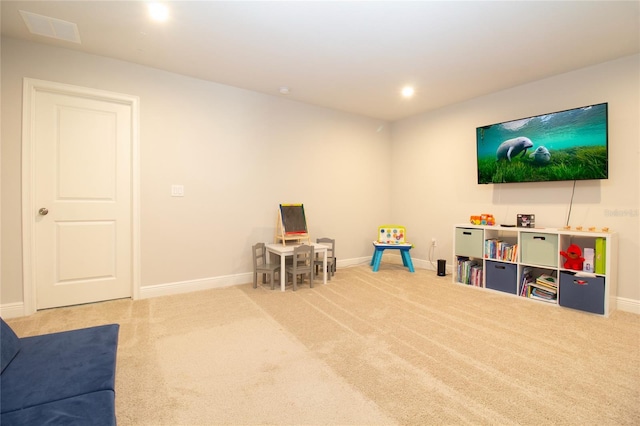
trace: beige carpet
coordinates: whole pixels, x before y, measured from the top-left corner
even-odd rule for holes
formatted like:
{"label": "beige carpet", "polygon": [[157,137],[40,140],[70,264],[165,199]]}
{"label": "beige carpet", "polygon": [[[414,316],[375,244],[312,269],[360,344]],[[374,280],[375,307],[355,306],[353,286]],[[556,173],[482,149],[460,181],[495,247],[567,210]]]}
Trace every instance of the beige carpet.
{"label": "beige carpet", "polygon": [[326,287],[319,280],[312,290],[306,283],[296,292],[271,291],[267,285],[255,290],[249,285],[139,301],[123,300],[39,312],[33,316],[6,321],[22,336],[114,322],[121,324],[118,358],[116,406],[119,425],[196,425],[293,424],[378,425],[509,424],[640,425],[640,316],[619,311],[606,318],[451,283],[451,277],[437,277],[433,271],[418,270],[413,275],[400,265],[384,262],[377,274],[367,266],[340,269]]}

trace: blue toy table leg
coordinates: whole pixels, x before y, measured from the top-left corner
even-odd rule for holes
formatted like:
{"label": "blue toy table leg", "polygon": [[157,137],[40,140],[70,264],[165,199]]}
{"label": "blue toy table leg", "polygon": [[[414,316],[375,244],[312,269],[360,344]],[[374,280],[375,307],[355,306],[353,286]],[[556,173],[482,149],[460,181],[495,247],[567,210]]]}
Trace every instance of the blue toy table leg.
{"label": "blue toy table leg", "polygon": [[379,268],[382,256],[384,249],[382,248],[375,248],[374,253],[372,259],[373,272],[377,272]]}
{"label": "blue toy table leg", "polygon": [[404,266],[408,267],[409,271],[413,273],[414,269],[410,255],[409,250],[403,250],[405,249],[401,250],[401,258],[402,256]]}
{"label": "blue toy table leg", "polygon": [[404,266],[407,267],[410,272],[414,272],[414,267],[409,253],[410,247],[375,247],[373,255],[370,263],[373,272],[377,272],[379,269],[383,253],[386,248],[395,249],[400,250],[402,261]]}

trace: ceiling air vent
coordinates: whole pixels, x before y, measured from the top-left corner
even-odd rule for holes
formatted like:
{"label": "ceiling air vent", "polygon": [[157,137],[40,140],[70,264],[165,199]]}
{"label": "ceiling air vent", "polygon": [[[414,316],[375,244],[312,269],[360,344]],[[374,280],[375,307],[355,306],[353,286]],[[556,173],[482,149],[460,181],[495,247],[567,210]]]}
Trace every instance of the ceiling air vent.
{"label": "ceiling air vent", "polygon": [[56,39],[81,44],[78,28],[76,24],[58,19],[20,10],[20,12],[26,25],[31,33]]}

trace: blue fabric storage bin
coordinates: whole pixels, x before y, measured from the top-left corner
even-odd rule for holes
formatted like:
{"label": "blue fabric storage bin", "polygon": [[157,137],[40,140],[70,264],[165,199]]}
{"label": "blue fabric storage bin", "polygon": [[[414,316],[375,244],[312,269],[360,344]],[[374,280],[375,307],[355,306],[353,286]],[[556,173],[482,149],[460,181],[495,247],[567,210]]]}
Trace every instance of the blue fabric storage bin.
{"label": "blue fabric storage bin", "polygon": [[603,277],[581,277],[569,272],[561,272],[560,276],[558,297],[560,306],[566,307],[599,314],[604,314],[605,283]]}
{"label": "blue fabric storage bin", "polygon": [[485,264],[486,282],[485,287],[491,289],[513,294],[517,294],[517,265],[507,263],[491,261],[486,261]]}

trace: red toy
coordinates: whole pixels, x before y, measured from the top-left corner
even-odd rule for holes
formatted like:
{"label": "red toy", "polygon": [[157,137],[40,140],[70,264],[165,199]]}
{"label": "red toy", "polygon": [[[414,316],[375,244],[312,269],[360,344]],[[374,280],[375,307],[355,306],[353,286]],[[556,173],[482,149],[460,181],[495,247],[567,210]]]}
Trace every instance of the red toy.
{"label": "red toy", "polygon": [[564,268],[568,269],[577,270],[583,270],[583,263],[585,259],[582,257],[582,253],[580,247],[575,244],[571,244],[568,248],[566,252],[562,251],[560,253],[565,259]]}

